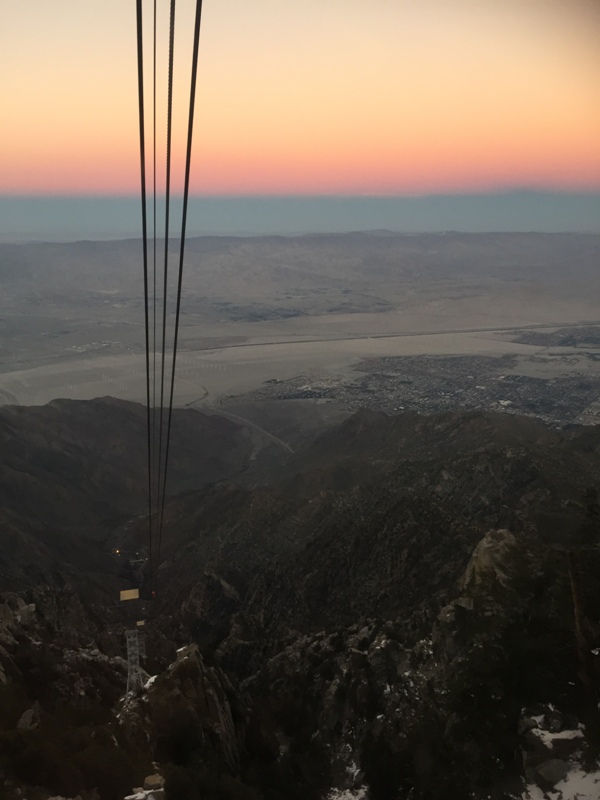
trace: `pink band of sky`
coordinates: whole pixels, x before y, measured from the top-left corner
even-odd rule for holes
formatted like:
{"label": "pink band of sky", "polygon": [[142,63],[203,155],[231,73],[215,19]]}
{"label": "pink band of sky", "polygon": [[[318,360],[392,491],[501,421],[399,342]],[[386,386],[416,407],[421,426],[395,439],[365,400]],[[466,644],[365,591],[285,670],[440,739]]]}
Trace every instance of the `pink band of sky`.
{"label": "pink band of sky", "polygon": [[[572,190],[600,189],[600,4],[591,0],[356,0],[256,0],[205,0],[192,191],[213,194],[386,194],[485,191],[518,186]],[[7,78],[3,88],[3,123],[0,127],[0,194],[96,194],[135,193],[139,187],[134,3],[121,0],[55,0],[51,3],[5,0],[0,38],[0,69]],[[180,183],[189,51],[194,2],[179,0],[176,63],[176,184]],[[159,0],[160,24],[164,37],[168,2]],[[164,121],[160,114],[159,147],[164,143]],[[159,104],[164,101],[164,81],[160,80]],[[149,23],[152,3],[144,4]]]}

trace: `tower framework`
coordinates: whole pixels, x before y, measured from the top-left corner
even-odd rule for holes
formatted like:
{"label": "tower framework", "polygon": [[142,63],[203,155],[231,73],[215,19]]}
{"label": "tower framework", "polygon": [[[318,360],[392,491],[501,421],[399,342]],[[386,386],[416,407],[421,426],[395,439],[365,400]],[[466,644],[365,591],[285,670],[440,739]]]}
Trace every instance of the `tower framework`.
{"label": "tower framework", "polygon": [[126,697],[128,698],[136,694],[143,686],[140,664],[140,642],[137,628],[135,629],[126,631],[127,655],[128,672],[127,679]]}

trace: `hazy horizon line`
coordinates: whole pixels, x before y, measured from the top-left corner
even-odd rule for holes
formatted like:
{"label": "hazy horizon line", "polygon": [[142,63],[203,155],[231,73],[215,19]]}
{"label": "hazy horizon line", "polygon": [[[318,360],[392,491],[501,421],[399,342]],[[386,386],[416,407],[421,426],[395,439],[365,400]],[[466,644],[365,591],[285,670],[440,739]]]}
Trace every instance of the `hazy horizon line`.
{"label": "hazy horizon line", "polygon": [[[394,233],[474,232],[600,233],[600,191],[571,192],[522,188],[510,191],[407,195],[195,195],[189,198],[188,235],[245,236],[292,235],[387,230]],[[0,242],[110,240],[141,237],[141,204],[139,195],[28,195],[0,194]],[[172,199],[173,218],[172,229],[177,234],[182,195],[174,195]]]}

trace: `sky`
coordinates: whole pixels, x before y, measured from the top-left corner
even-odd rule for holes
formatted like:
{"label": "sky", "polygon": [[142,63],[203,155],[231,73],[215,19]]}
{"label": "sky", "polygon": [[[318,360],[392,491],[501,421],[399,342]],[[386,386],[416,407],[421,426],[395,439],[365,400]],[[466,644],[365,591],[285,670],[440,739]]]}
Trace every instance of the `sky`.
{"label": "sky", "polygon": [[[578,193],[600,191],[600,2],[594,0],[225,0],[204,0],[192,183],[192,192],[211,196],[276,195],[389,196],[504,192],[517,188]],[[139,188],[135,0],[3,0],[0,15],[0,195],[134,195]],[[175,182],[180,185],[185,102],[194,2],[178,0],[175,60]],[[167,0],[159,0],[159,66],[165,62]],[[159,149],[164,141],[164,78],[159,79]],[[146,22],[150,21],[152,3],[145,0]]]}

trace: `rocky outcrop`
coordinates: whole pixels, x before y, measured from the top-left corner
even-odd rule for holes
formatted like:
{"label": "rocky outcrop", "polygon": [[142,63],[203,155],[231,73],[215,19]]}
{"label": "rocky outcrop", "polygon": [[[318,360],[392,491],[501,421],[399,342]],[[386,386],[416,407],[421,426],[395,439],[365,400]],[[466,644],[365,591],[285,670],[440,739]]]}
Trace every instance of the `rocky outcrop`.
{"label": "rocky outcrop", "polygon": [[289,762],[293,771],[304,760],[304,773],[311,776],[307,790],[317,793],[333,787],[339,789],[356,789],[366,783],[375,788],[374,798],[397,788],[414,773],[412,736],[419,724],[419,716],[428,703],[428,680],[432,673],[431,651],[427,641],[410,650],[402,646],[394,635],[393,625],[383,625],[380,621],[372,620],[362,627],[355,626],[344,632],[324,633],[295,638],[255,676],[243,685],[253,698],[253,710],[259,709],[277,724],[281,764]]}
{"label": "rocky outcrop", "polygon": [[567,800],[597,796],[600,790],[600,765],[596,763],[593,754],[596,748],[588,736],[587,728],[572,714],[565,714],[551,704],[538,704],[525,710],[519,722],[519,731],[521,739],[520,752],[523,762],[525,785],[524,798],[529,798],[551,792]]}
{"label": "rocky outcrop", "polygon": [[[573,646],[573,628],[560,631],[553,616],[558,602],[565,602],[565,575],[557,581],[557,555],[518,540],[509,530],[489,531],[476,546],[461,581],[462,593],[439,613],[431,638],[408,645],[402,620],[371,619],[347,629],[307,634],[288,632],[278,653],[242,685],[252,699],[252,709],[273,732],[271,755],[280,768],[298,769],[298,758],[304,761],[308,796],[330,789],[384,799],[403,791],[422,798],[485,798],[495,793],[517,792],[527,777],[546,789],[565,780],[582,748],[583,733],[576,719],[549,706],[522,719],[522,701],[561,696],[567,705],[577,705],[576,663],[563,664],[551,657],[547,646],[563,637]],[[524,772],[520,772],[513,755],[521,746]],[[568,594],[562,612],[570,614]]]}
{"label": "rocky outcrop", "polygon": [[213,778],[223,771],[235,777],[240,772],[248,714],[242,695],[235,689],[223,671],[216,667],[207,665],[196,645],[190,645],[179,650],[176,659],[166,670],[150,682],[144,694],[126,705],[120,716],[120,723],[128,738],[146,746],[160,761],[198,769]]}
{"label": "rocky outcrop", "polygon": [[490,530],[477,545],[470,559],[461,582],[461,588],[479,584],[483,581],[493,579],[504,586],[509,580],[509,563],[517,545],[517,539],[508,529]]}

